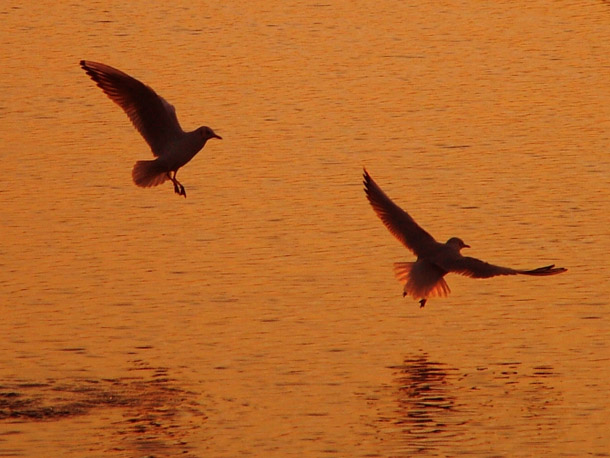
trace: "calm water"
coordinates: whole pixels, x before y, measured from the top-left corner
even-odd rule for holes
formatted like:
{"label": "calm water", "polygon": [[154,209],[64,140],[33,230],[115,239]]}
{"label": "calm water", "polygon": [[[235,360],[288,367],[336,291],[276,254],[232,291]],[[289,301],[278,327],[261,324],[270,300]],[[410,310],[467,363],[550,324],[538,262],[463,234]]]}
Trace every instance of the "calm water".
{"label": "calm water", "polygon": [[[0,37],[0,153],[2,160],[0,278],[0,456],[189,456],[193,457],[278,456],[609,456],[610,448],[609,250],[610,6],[606,1],[544,1],[524,2],[444,2],[423,6],[421,2],[226,2],[197,6],[190,2],[2,3]],[[552,262],[568,268],[568,273],[550,278],[500,278],[485,281],[449,276],[452,295],[419,309],[392,276],[392,262],[413,258],[381,225],[366,201],[361,184],[362,166],[431,233],[441,240],[458,235],[473,247],[468,253],[498,264],[532,268]],[[179,173],[189,198],[176,197],[170,184],[144,191],[131,184],[132,163],[151,154],[122,112],[100,92],[77,65],[82,58],[109,63],[145,81],[175,105],[182,125],[189,130],[205,123],[221,135]]]}

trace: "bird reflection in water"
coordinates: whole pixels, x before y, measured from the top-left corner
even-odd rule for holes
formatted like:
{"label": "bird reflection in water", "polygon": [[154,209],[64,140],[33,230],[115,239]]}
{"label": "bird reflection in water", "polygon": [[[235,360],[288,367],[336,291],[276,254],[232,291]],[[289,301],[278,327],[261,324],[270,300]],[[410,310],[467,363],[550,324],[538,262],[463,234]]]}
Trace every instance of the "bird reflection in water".
{"label": "bird reflection in water", "polygon": [[430,361],[426,353],[413,357],[405,357],[403,364],[391,367],[396,373],[395,382],[398,386],[397,397],[398,409],[396,414],[395,424],[400,427],[401,441],[407,440],[406,445],[410,452],[420,453],[436,449],[448,440],[455,437],[459,430],[454,428],[464,423],[464,419],[458,413],[456,399],[451,393],[451,380],[457,376],[457,369],[448,367],[446,364]]}

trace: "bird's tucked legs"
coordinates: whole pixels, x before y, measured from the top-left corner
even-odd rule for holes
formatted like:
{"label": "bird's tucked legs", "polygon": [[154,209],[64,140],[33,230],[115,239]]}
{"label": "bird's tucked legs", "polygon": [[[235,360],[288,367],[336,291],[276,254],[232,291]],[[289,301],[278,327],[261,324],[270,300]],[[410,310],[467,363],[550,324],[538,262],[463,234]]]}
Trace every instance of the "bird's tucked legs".
{"label": "bird's tucked legs", "polygon": [[176,179],[176,171],[174,171],[172,177],[171,172],[167,173],[168,178],[171,180],[174,185],[174,190],[176,194],[184,196],[186,199],[186,194],[184,186]]}
{"label": "bird's tucked legs", "polygon": [[[423,298],[419,301],[420,305],[420,308],[423,308],[425,305],[427,301],[427,298]],[[405,297],[407,296],[407,292],[405,291],[404,290],[402,296]]]}

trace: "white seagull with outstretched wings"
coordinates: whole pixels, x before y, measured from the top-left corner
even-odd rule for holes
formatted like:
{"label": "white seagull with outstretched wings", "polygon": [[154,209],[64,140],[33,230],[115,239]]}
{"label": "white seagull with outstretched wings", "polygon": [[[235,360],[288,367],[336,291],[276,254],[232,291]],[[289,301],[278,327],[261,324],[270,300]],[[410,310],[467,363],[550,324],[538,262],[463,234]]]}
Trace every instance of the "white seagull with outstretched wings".
{"label": "white seagull with outstretched wings", "polygon": [[394,264],[396,277],[404,284],[403,296],[409,295],[420,300],[420,307],[424,307],[428,298],[436,296],[448,296],[450,289],[443,277],[448,273],[453,272],[473,278],[486,278],[502,275],[521,275],[544,276],[559,274],[568,270],[551,265],[529,270],[524,270],[498,266],[470,257],[463,256],[459,250],[470,247],[459,238],[453,236],[445,243],[439,243],[426,231],[417,224],[409,214],[394,203],[378,186],[365,169],[364,174],[365,193],[376,214],[393,235],[418,257],[415,262],[399,262]]}
{"label": "white seagull with outstretched wings", "polygon": [[178,121],[174,107],[151,88],[132,77],[110,66],[90,61],[81,60],[80,65],[110,99],[123,109],[133,124],[149,145],[156,159],[136,162],[132,172],[132,177],[135,184],[141,187],[150,187],[159,185],[168,180],[172,181],[176,194],[186,196],[185,188],[176,178],[177,171],[194,157],[204,146],[210,138],[222,139],[210,127],[203,126],[191,132],[184,132]]}

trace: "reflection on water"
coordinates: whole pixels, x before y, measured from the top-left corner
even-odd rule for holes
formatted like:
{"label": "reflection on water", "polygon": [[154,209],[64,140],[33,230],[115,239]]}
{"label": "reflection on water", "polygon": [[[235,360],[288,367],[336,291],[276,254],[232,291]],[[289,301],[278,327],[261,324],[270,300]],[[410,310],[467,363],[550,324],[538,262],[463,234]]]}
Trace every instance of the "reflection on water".
{"label": "reflection on water", "polygon": [[541,456],[551,453],[565,437],[565,426],[560,414],[563,397],[552,381],[557,375],[551,365],[525,366],[519,361],[496,362],[463,370],[430,360],[428,354],[424,353],[405,357],[402,364],[390,367],[394,372],[394,404],[393,413],[382,418],[383,422],[393,425],[392,434],[398,456],[427,455],[445,455],[456,453],[471,455],[485,455],[496,453],[503,456],[513,456],[526,448],[531,453]]}
{"label": "reflection on water", "polygon": [[[182,425],[186,412],[198,419],[193,427],[198,428],[205,424],[206,415],[200,411],[192,393],[181,389],[169,376],[166,368],[153,368],[137,360],[132,370],[149,375],[107,379],[76,378],[59,380],[49,379],[41,381],[24,379],[0,382],[0,427],[12,428],[11,435],[22,435],[21,427],[41,422],[64,422],[81,418],[86,422],[99,418],[120,418],[111,422],[102,422],[98,428],[108,434],[106,446],[112,444],[114,450],[162,453],[167,456],[172,455],[189,456],[191,446],[188,442],[189,430]],[[23,454],[25,450],[12,450],[12,453]],[[0,454],[8,453],[7,449],[1,449]],[[113,415],[109,409],[116,409]]]}
{"label": "reflection on water", "polygon": [[400,431],[407,444],[406,448],[415,453],[420,453],[435,450],[451,436],[455,436],[458,426],[464,423],[456,413],[457,406],[452,381],[456,376],[457,370],[441,363],[428,360],[428,355],[424,354],[413,357],[406,357],[401,365],[391,367],[395,372],[395,382],[398,386],[397,397],[397,408],[395,424],[400,426]]}

